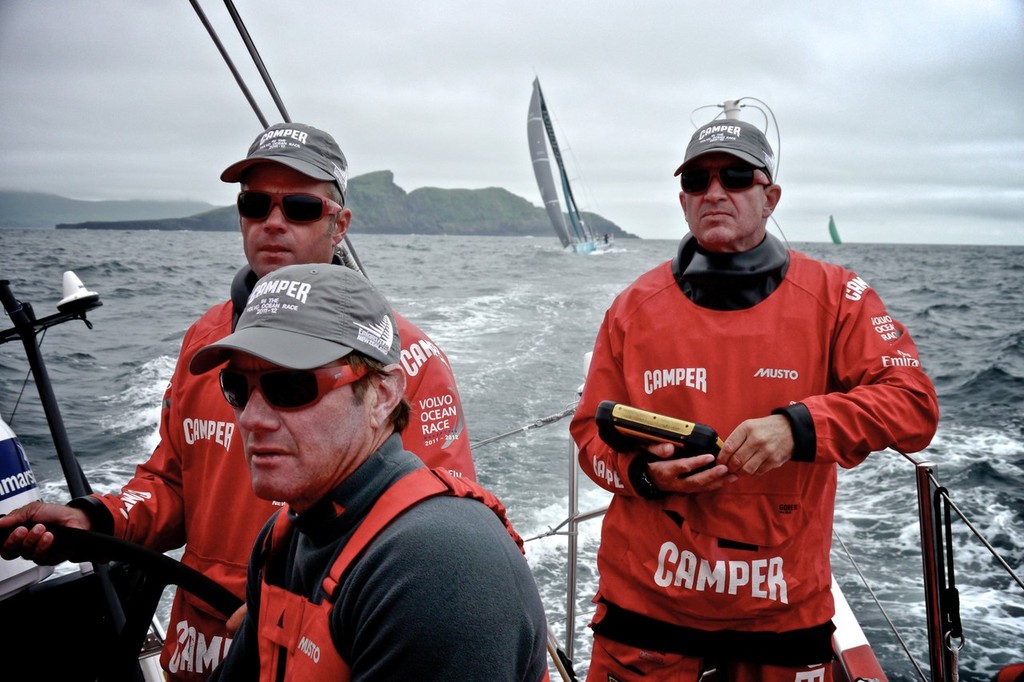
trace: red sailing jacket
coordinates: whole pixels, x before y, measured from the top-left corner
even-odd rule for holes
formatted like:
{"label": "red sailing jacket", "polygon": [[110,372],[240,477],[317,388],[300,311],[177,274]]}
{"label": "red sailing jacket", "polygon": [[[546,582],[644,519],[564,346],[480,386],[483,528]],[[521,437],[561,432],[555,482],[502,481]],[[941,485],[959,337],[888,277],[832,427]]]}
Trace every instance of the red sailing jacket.
{"label": "red sailing jacket", "polygon": [[[452,495],[475,499],[488,506],[501,520],[522,552],[523,542],[506,517],[504,506],[488,491],[470,482],[454,478],[442,470],[418,469],[403,477],[382,494],[338,555],[323,582],[323,590],[330,597],[317,604],[278,585],[267,582],[266,571],[261,570],[260,602],[258,620],[260,679],[269,682],[305,682],[309,680],[334,680],[345,682],[350,679],[350,669],[332,643],[330,617],[336,592],[348,568],[388,524],[412,506],[434,495]],[[275,548],[286,548],[291,526],[287,512],[281,511],[264,545],[267,563],[273,562]],[[279,669],[284,665],[284,677]]]}
{"label": "red sailing jacket", "polygon": [[[872,453],[889,447],[911,453],[927,446],[937,426],[938,408],[934,388],[920,366],[917,349],[905,328],[890,316],[876,293],[853,272],[791,252],[791,266],[776,292],[746,310],[711,310],[692,303],[677,286],[668,261],[642,276],[614,300],[600,328],[581,401],[569,428],[580,449],[579,464],[591,479],[614,494],[603,527],[598,559],[600,575],[598,599],[667,623],[704,630],[789,631],[820,625],[832,618],[829,554],[838,464],[850,469]],[[792,403],[803,403],[813,420],[816,444],[812,463],[792,461],[762,476],[745,475],[718,491],[653,500],[639,498],[628,479],[627,468],[634,455],[615,452],[601,441],[593,418],[599,401],[612,400],[683,419],[709,424],[725,439],[743,420],[765,416]]]}
{"label": "red sailing jacket", "polygon": [[[230,334],[232,305],[230,301],[213,307],[186,332],[175,371],[163,399],[159,443],[149,460],[138,466],[134,478],[122,488],[120,495],[107,494],[99,498],[114,518],[114,535],[163,552],[186,545],[180,561],[203,573],[243,599],[247,564],[255,537],[272,512],[280,506],[254,496],[233,412],[222,396],[215,370],[200,376],[191,376],[187,364],[195,351]],[[410,423],[401,435],[405,448],[421,456],[428,466],[450,470],[456,477],[476,478],[457,385],[445,355],[424,333],[396,313],[402,345],[402,362],[408,381],[406,393],[412,405]],[[177,680],[204,680],[221,660],[229,644],[224,618],[182,590],[175,594],[161,664]]]}

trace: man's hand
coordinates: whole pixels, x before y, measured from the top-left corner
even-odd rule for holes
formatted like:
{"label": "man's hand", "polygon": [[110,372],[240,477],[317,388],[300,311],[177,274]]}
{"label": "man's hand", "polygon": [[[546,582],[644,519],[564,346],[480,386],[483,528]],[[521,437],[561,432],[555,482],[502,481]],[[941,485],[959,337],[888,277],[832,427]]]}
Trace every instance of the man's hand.
{"label": "man's hand", "polygon": [[784,415],[772,415],[767,417],[746,420],[739,425],[725,441],[722,449],[718,456],[718,463],[727,467],[730,472],[757,475],[763,474],[781,466],[792,458],[794,450],[794,439],[789,421]]}
{"label": "man's hand", "polygon": [[[715,490],[735,480],[736,476],[730,473],[729,468],[718,464],[705,471],[690,475],[694,471],[713,462],[715,457],[709,453],[698,456],[651,462],[648,466],[650,477],[657,489],[667,493],[691,494]],[[647,447],[648,452],[662,458],[670,457],[675,452],[675,446],[665,443]]]}
{"label": "man's hand", "polygon": [[20,557],[30,560],[42,565],[55,565],[67,560],[68,556],[54,549],[54,535],[48,532],[43,524],[50,524],[86,530],[91,530],[91,525],[84,511],[66,506],[35,501],[13,511],[9,514],[0,518],[0,529],[13,528],[7,539],[0,548],[0,557],[8,560]]}
{"label": "man's hand", "polygon": [[[760,475],[779,467],[792,458],[794,447],[794,441],[789,421],[784,415],[772,415],[767,417],[747,420],[741,423],[725,441],[715,465],[709,469],[692,475],[688,474],[715,461],[713,456],[708,454],[693,457],[651,462],[648,467],[651,479],[657,488],[665,492],[688,494],[712,491],[736,480],[740,474]],[[674,446],[666,443],[647,447],[649,452],[661,458],[667,458],[673,454]]]}
{"label": "man's hand", "polygon": [[229,618],[226,623],[226,630],[230,636],[234,637],[241,626],[247,612],[247,607],[244,602]]}

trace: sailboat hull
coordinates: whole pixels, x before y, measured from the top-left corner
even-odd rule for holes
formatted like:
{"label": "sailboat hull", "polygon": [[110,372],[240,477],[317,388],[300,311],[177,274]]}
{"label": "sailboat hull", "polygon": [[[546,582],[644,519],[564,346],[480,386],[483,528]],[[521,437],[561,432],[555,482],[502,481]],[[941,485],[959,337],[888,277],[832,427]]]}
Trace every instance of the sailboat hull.
{"label": "sailboat hull", "polygon": [[571,251],[580,254],[586,254],[606,251],[612,246],[612,242],[607,242],[597,239],[593,240],[578,242],[573,243],[565,247],[567,251]]}

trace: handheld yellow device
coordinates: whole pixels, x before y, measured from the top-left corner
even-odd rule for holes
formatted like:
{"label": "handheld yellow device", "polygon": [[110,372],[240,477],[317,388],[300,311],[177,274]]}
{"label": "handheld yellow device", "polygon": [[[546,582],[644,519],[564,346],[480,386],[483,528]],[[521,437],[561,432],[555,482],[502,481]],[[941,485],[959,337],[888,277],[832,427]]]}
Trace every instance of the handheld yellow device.
{"label": "handheld yellow device", "polygon": [[652,443],[662,442],[674,444],[676,450],[672,458],[687,457],[703,454],[717,455],[723,445],[715,430],[707,425],[674,418],[608,400],[599,403],[595,418],[601,439],[615,450],[626,452],[645,447]]}

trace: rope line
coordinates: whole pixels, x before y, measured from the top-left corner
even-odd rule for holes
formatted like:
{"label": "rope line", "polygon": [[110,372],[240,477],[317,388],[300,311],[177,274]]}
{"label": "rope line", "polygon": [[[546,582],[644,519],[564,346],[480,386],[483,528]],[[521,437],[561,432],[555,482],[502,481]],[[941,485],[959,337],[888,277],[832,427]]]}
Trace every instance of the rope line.
{"label": "rope line", "polygon": [[948,491],[940,486],[934,476],[929,475],[929,477],[939,490],[939,494],[957,514],[969,529],[988,550],[1008,575],[1024,590],[1024,582],[998,553],[997,551],[976,527],[968,519],[964,513],[952,500],[949,496]]}
{"label": "rope line", "polygon": [[574,414],[576,408],[575,403],[559,413],[539,418],[532,422],[512,430],[489,438],[475,443],[471,443],[471,449],[473,449],[496,442],[511,436],[528,432],[528,431],[555,423],[567,416]]}
{"label": "rope line", "polygon": [[927,682],[928,678],[914,657],[905,641],[869,583],[866,577],[853,557],[844,541],[837,531],[833,528],[833,534],[845,553],[847,559],[859,576],[863,585],[870,595],[876,606],[906,655],[916,670],[921,681]]}

